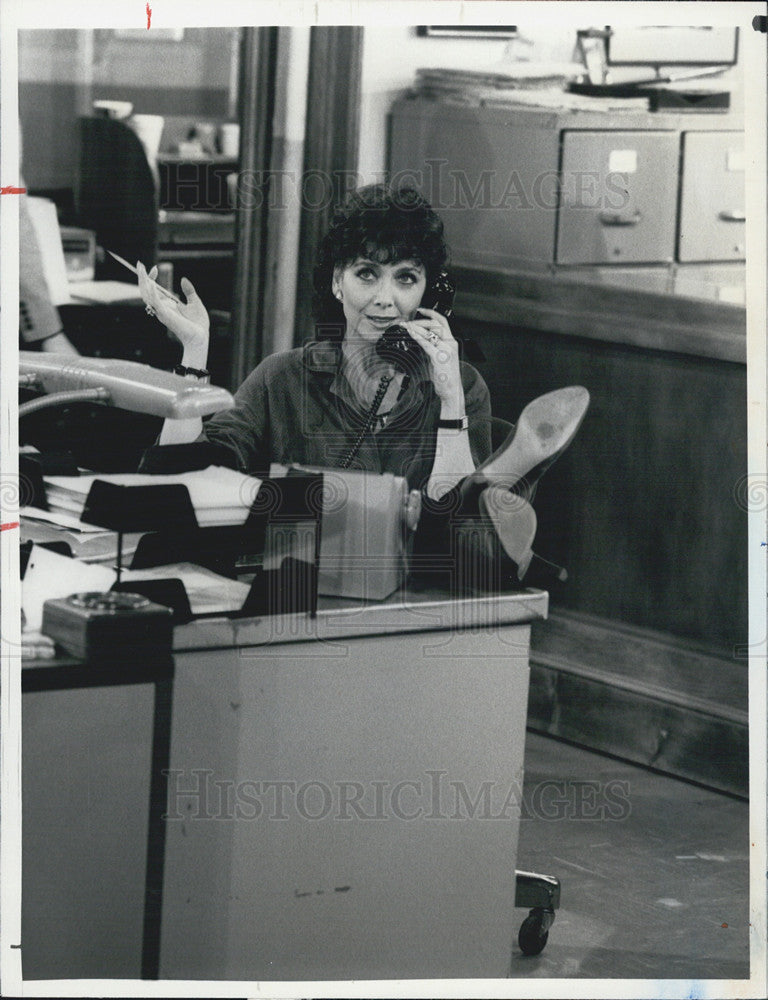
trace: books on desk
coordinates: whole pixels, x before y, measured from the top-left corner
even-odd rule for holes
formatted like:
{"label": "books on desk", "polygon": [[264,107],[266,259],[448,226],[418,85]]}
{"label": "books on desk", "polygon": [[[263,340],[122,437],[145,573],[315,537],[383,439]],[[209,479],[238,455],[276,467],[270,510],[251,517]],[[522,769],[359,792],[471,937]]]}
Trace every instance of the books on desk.
{"label": "books on desk", "polygon": [[92,485],[97,479],[118,486],[140,486],[183,485],[187,488],[199,527],[214,527],[244,524],[261,484],[261,480],[224,467],[211,466],[204,470],[171,475],[155,475],[135,473],[95,474],[68,477],[56,476],[44,476],[47,499],[51,511],[80,518]]}

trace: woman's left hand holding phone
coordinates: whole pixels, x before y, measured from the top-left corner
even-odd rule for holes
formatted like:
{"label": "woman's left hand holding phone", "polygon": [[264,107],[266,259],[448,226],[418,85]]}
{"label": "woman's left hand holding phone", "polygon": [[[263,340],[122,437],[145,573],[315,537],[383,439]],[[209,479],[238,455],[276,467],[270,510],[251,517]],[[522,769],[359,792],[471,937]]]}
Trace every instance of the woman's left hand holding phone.
{"label": "woman's left hand holding phone", "polygon": [[[182,366],[203,370],[207,369],[210,321],[207,311],[188,279],[182,277],[181,286],[186,302],[178,302],[166,295],[154,281],[158,270],[154,266],[148,273],[143,264],[137,261],[137,270],[140,293],[146,305],[152,309],[159,320],[183,344]],[[198,418],[186,420],[165,420],[159,439],[159,444],[178,444],[192,442],[198,438],[202,430],[202,421]]]}
{"label": "woman's left hand holding phone", "polygon": [[[420,306],[414,319],[404,324],[430,359],[433,385],[440,400],[440,420],[458,421],[467,414],[462,380],[458,345],[451,331],[447,318],[436,310]],[[426,488],[427,495],[438,500],[466,475],[475,470],[467,430],[445,429],[438,428],[438,438],[432,472]]]}
{"label": "woman's left hand holding phone", "polygon": [[453,335],[447,318],[436,310],[419,306],[415,318],[403,324],[429,357],[433,384],[441,403],[441,417],[452,418],[463,416],[465,407],[464,396],[459,358],[459,347]]}
{"label": "woman's left hand holding phone", "polygon": [[153,310],[157,317],[181,343],[183,347],[183,356],[181,362],[184,366],[200,369],[207,368],[210,322],[206,308],[198,296],[191,282],[185,278],[181,278],[181,286],[186,302],[179,302],[164,293],[156,283],[157,268],[153,267],[148,273],[141,262],[137,262],[139,290],[144,302]]}

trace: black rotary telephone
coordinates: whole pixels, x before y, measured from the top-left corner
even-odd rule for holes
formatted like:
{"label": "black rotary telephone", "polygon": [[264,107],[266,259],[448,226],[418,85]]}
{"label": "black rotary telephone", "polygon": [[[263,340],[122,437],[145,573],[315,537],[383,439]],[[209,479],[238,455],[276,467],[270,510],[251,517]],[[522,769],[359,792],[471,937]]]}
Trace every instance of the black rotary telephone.
{"label": "black rotary telephone", "polygon": [[[425,353],[402,324],[396,323],[386,329],[375,345],[376,354],[407,376],[414,371],[421,357],[425,357]],[[456,287],[447,271],[442,270],[437,276],[435,280],[425,291],[422,302],[425,307],[435,309],[447,317],[451,314]],[[374,399],[353,445],[340,463],[340,467],[348,468],[358,451],[375,418],[392,377],[384,374],[381,380]]]}
{"label": "black rotary telephone", "polygon": [[[376,344],[376,353],[384,360],[389,362],[402,371],[408,371],[424,352],[402,324],[396,323],[386,329]],[[443,269],[427,289],[422,299],[422,305],[436,310],[446,317],[451,315],[456,288],[448,272]]]}

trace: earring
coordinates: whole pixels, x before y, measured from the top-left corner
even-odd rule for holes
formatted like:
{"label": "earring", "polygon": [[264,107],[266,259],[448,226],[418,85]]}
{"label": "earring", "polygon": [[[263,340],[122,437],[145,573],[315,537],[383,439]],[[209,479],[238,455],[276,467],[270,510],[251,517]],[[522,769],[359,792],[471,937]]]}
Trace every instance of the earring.
{"label": "earring", "polygon": [[336,289],[334,292],[335,297],[340,301],[342,301],[342,293],[340,289]]}

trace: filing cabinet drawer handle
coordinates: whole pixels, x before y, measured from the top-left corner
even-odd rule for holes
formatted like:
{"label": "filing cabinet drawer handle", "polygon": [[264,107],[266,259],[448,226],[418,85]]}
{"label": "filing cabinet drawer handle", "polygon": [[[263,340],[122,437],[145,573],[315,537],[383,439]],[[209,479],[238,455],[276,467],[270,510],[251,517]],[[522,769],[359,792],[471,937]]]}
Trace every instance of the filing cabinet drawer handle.
{"label": "filing cabinet drawer handle", "polygon": [[632,213],[612,212],[600,212],[599,217],[601,224],[609,226],[629,226],[638,224],[641,220],[642,216],[640,211],[636,210]]}
{"label": "filing cabinet drawer handle", "polygon": [[718,217],[722,220],[728,222],[745,222],[745,212],[742,210],[723,210],[718,213]]}

